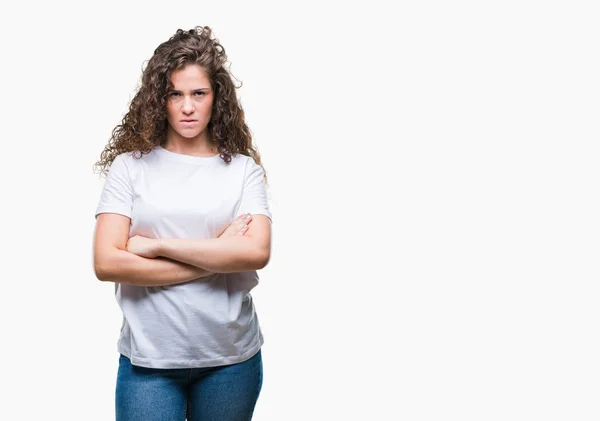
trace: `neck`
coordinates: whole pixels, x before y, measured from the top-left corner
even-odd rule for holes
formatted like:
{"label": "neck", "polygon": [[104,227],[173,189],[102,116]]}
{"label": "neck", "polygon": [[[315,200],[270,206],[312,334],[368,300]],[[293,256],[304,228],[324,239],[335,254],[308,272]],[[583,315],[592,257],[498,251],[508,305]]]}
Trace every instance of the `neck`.
{"label": "neck", "polygon": [[193,138],[186,138],[181,136],[169,127],[167,134],[167,139],[163,147],[163,148],[173,152],[189,155],[196,156],[214,155],[219,151],[216,144],[210,141],[207,131],[206,129],[197,136]]}

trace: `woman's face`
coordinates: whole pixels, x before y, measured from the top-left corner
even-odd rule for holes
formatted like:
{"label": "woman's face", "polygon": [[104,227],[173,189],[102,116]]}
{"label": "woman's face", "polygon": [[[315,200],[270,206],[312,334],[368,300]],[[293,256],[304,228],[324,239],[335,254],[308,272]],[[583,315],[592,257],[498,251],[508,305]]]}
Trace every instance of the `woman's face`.
{"label": "woman's face", "polygon": [[167,95],[167,119],[171,130],[175,132],[170,134],[175,134],[185,138],[195,138],[202,134],[206,135],[205,130],[210,120],[213,101],[213,93],[210,82],[201,66],[196,64],[192,64],[172,72],[171,77],[173,88]]}

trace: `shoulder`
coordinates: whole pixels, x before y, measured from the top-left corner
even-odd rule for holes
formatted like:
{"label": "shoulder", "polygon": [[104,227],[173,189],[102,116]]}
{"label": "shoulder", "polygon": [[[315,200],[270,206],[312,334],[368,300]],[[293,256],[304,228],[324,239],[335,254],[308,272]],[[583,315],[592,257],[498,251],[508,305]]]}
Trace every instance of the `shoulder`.
{"label": "shoulder", "polygon": [[239,153],[231,155],[231,161],[228,165],[236,168],[244,172],[246,172],[249,167],[255,163],[252,157]]}
{"label": "shoulder", "polygon": [[154,159],[154,150],[148,154],[143,154],[139,151],[130,151],[128,152],[122,152],[115,157],[110,167],[110,172],[119,174],[122,176],[127,176],[132,180],[136,180],[138,172],[143,171],[144,164],[141,163]]}
{"label": "shoulder", "polygon": [[113,162],[114,163],[118,161],[124,165],[131,169],[140,164],[140,162],[153,160],[156,153],[154,148],[151,152],[147,153],[143,153],[139,150],[124,152],[121,153],[116,156]]}
{"label": "shoulder", "polygon": [[252,160],[253,159],[249,156],[239,153],[232,155],[232,162],[234,162],[241,163],[245,165],[246,164],[248,160]]}
{"label": "shoulder", "polygon": [[253,158],[250,156],[242,154],[237,154],[232,156],[232,161],[237,160],[239,164],[247,168],[251,167],[258,166],[255,162]]}
{"label": "shoulder", "polygon": [[115,156],[113,163],[114,164],[119,163],[123,165],[129,165],[132,161],[134,158],[133,156],[134,152],[123,152]]}
{"label": "shoulder", "polygon": [[242,161],[244,170],[244,178],[248,179],[249,178],[260,177],[264,177],[264,171],[262,166],[256,163],[253,157],[249,156],[243,155]]}

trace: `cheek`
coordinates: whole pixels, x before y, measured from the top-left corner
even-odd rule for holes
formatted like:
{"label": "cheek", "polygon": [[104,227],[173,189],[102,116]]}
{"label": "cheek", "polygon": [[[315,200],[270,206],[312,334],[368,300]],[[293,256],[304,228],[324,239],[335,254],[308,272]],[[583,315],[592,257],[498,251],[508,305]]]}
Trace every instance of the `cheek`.
{"label": "cheek", "polygon": [[202,105],[202,113],[209,118],[210,118],[212,110],[213,103],[211,102],[207,102],[203,104]]}

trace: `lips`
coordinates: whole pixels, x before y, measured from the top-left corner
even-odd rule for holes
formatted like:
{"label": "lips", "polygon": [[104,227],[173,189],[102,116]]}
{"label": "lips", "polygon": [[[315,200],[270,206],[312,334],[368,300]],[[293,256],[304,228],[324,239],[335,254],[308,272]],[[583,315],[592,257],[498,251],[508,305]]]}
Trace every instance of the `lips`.
{"label": "lips", "polygon": [[181,120],[182,123],[190,123],[197,122],[197,120]]}

